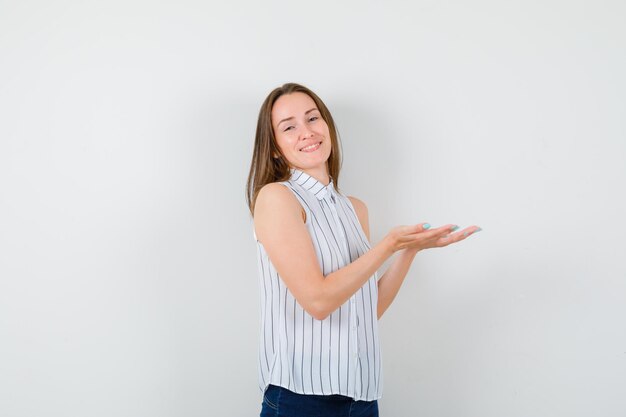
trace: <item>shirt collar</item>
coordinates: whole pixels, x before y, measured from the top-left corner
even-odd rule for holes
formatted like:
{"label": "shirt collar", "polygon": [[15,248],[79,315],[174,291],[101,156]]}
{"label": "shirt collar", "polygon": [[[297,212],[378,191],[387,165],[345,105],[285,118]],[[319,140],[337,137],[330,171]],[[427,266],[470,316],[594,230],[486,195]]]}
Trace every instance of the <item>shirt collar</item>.
{"label": "shirt collar", "polygon": [[325,186],[315,178],[304,172],[295,168],[291,168],[291,179],[302,187],[316,196],[319,201],[326,197],[331,198],[336,194],[334,187],[332,177],[330,180],[329,184]]}

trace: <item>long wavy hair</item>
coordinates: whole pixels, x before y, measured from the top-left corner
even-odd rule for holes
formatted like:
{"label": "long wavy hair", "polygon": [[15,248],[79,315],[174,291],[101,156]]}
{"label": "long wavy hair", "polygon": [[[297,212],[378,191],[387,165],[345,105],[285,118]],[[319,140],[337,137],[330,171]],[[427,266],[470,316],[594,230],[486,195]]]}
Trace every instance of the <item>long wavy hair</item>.
{"label": "long wavy hair", "polygon": [[342,160],[338,133],[332,116],[326,105],[313,91],[302,85],[295,83],[286,83],[271,92],[264,101],[259,112],[254,147],[246,189],[246,199],[251,215],[254,216],[254,207],[259,191],[264,185],[274,182],[289,180],[290,174],[290,166],[277,144],[271,120],[271,112],[274,104],[280,96],[297,92],[305,93],[314,101],[328,127],[331,141],[331,152],[327,162],[328,172],[333,181],[334,187],[339,190],[338,181]]}

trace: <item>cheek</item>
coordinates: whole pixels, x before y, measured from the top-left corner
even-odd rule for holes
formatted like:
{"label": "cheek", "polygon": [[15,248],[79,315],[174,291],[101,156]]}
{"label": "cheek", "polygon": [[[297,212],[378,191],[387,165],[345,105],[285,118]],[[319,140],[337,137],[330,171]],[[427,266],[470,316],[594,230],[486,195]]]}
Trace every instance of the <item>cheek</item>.
{"label": "cheek", "polygon": [[294,141],[290,137],[282,135],[278,136],[276,136],[276,141],[277,145],[283,152],[287,152],[293,147]]}
{"label": "cheek", "polygon": [[325,125],[324,127],[324,131],[325,135],[329,140],[331,139],[330,135],[330,131],[328,127],[328,125]]}

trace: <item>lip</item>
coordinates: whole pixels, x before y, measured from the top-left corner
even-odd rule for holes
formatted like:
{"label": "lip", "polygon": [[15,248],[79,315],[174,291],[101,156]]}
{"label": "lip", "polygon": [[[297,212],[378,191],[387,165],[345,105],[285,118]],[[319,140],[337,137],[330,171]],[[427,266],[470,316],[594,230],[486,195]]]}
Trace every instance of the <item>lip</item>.
{"label": "lip", "polygon": [[299,151],[304,151],[302,150],[308,147],[314,145],[321,145],[322,141],[315,141],[317,142],[313,142],[299,148]]}

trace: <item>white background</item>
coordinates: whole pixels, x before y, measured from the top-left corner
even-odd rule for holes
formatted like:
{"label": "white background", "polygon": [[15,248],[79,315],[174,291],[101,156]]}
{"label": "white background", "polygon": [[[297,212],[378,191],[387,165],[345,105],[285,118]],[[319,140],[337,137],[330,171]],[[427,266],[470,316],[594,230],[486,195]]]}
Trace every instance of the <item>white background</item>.
{"label": "white background", "polygon": [[259,318],[256,252],[244,194],[258,112],[263,99],[274,87],[293,80],[312,88],[326,102],[338,123],[345,155],[339,186],[344,193],[362,198],[368,206],[374,243],[395,225],[416,223],[478,225],[485,230],[456,246],[420,252],[396,302],[381,320],[385,389],[380,405],[382,416],[475,417],[625,416],[626,412],[626,222],[626,5],[620,1],[320,1],[316,2],[98,1],[0,1],[0,415],[7,417],[44,416],[158,417],[163,416],[254,416],[260,409],[256,362]]}

